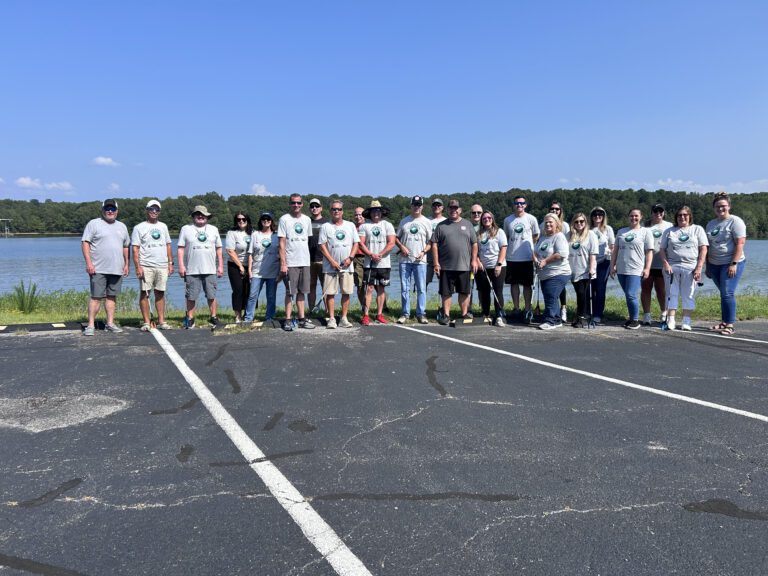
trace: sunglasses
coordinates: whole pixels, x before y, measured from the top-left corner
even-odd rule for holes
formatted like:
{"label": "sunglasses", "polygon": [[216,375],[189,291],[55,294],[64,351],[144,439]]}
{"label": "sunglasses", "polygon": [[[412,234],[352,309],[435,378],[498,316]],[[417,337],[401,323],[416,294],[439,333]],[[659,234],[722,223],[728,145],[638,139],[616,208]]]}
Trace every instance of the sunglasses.
{"label": "sunglasses", "polygon": [[585,224],[586,222],[585,220],[581,219],[574,221],[574,224]]}
{"label": "sunglasses", "polygon": [[209,217],[205,215],[200,213],[195,213],[194,216],[196,218],[201,218],[206,219]]}
{"label": "sunglasses", "polygon": [[292,201],[288,203],[291,205],[301,205],[304,203],[301,201]]}
{"label": "sunglasses", "polygon": [[321,208],[321,206],[316,204],[311,204],[310,207],[312,209],[317,209]]}
{"label": "sunglasses", "polygon": [[334,212],[343,212],[343,208],[331,208],[331,211]]}
{"label": "sunglasses", "polygon": [[602,218],[606,215],[603,213],[595,213],[590,216],[593,218]]}
{"label": "sunglasses", "polygon": [[522,206],[526,205],[526,202],[514,202],[514,205],[517,206]]}
{"label": "sunglasses", "polygon": [[247,222],[247,219],[246,218],[242,218],[238,217],[237,220],[239,222]]}
{"label": "sunglasses", "polygon": [[117,212],[117,208],[113,206],[111,206],[103,208],[103,211],[106,212],[110,213]]}
{"label": "sunglasses", "polygon": [[690,214],[686,213],[681,213],[676,216],[679,218],[690,218],[691,216]]}
{"label": "sunglasses", "polygon": [[264,216],[260,218],[260,221],[272,221],[272,218],[268,216]]}
{"label": "sunglasses", "polygon": [[432,206],[433,207],[443,206],[443,204],[439,203],[433,203]]}
{"label": "sunglasses", "polygon": [[561,208],[555,207],[551,207],[550,210],[550,212],[560,212],[562,211]]}
{"label": "sunglasses", "polygon": [[483,213],[480,211],[472,211],[471,214],[474,215],[480,215]]}
{"label": "sunglasses", "polygon": [[151,207],[146,209],[148,210],[146,211],[151,212],[160,212],[160,208],[156,207]]}
{"label": "sunglasses", "polygon": [[451,210],[457,210],[461,207],[457,206],[449,206],[448,209]]}

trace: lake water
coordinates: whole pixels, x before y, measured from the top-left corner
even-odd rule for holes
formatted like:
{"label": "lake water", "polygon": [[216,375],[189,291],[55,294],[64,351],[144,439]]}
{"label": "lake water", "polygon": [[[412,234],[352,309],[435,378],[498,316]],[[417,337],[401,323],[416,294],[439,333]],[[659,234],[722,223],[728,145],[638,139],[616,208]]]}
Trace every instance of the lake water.
{"label": "lake water", "polygon": [[[20,280],[36,282],[39,289],[47,292],[57,290],[87,290],[89,285],[81,249],[80,237],[18,237],[0,238],[0,293],[11,292]],[[746,246],[747,263],[739,287],[740,292],[748,289],[757,290],[768,295],[768,240],[748,240]],[[169,280],[168,295],[170,304],[177,309],[184,309],[184,283],[177,273]],[[219,280],[218,300],[222,306],[231,307],[231,291],[225,268],[225,276]],[[393,257],[392,284],[386,289],[390,299],[399,300],[400,287],[395,256]],[[131,266],[131,274],[124,282],[123,286],[139,289],[139,285]],[[622,294],[617,281],[609,280],[609,293]],[[428,299],[437,296],[437,284],[434,280],[428,288]],[[706,278],[702,292],[716,292],[715,286]],[[282,284],[278,290],[278,306],[282,304],[284,292]],[[576,301],[569,285],[569,303]],[[262,292],[261,306],[266,298]],[[174,241],[173,252],[175,259],[176,249]],[[509,300],[508,289],[505,300]],[[416,304],[412,299],[412,307]]]}

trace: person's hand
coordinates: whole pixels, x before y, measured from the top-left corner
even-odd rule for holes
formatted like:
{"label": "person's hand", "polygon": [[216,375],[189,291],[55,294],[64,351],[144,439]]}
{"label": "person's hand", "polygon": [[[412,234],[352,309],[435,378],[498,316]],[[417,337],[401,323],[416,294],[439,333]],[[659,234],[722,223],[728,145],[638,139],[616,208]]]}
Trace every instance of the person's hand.
{"label": "person's hand", "polygon": [[287,264],[283,265],[281,265],[280,272],[283,276],[287,276],[288,270]]}
{"label": "person's hand", "polygon": [[701,280],[701,270],[697,268],[695,268],[693,274],[693,279],[698,282]]}
{"label": "person's hand", "polygon": [[129,273],[129,264],[127,263],[124,264],[123,273],[123,277],[128,277]]}
{"label": "person's hand", "polygon": [[219,265],[219,266],[217,269],[217,277],[219,277],[219,278],[223,276],[223,265]]}
{"label": "person's hand", "polygon": [[407,247],[403,246],[405,247],[401,248],[401,254],[406,257],[410,256],[410,251]]}
{"label": "person's hand", "polygon": [[439,276],[441,271],[441,267],[440,264],[436,263],[434,265],[434,272],[436,276]]}
{"label": "person's hand", "polygon": [[371,260],[376,263],[379,263],[382,259],[382,258],[381,254],[377,253],[371,255]]}
{"label": "person's hand", "polygon": [[596,279],[596,271],[589,271],[589,279],[592,280]]}
{"label": "person's hand", "polygon": [[731,278],[735,277],[737,269],[737,265],[730,264],[728,268],[728,277]]}
{"label": "person's hand", "polygon": [[663,265],[664,269],[664,270],[667,274],[671,275],[673,272],[672,266],[671,266],[668,262]]}
{"label": "person's hand", "polygon": [[136,267],[136,274],[137,278],[142,279],[144,278],[144,271],[142,266],[138,265]]}
{"label": "person's hand", "polygon": [[499,277],[501,274],[503,270],[503,267],[496,266],[494,269],[494,273],[496,277]]}
{"label": "person's hand", "polygon": [[91,263],[87,263],[86,265],[86,269],[87,273],[91,276],[95,274],[95,266]]}
{"label": "person's hand", "polygon": [[173,271],[174,267],[172,262],[169,262],[168,267],[168,271],[169,275],[173,274]]}
{"label": "person's hand", "polygon": [[617,268],[615,265],[611,267],[610,272],[610,276],[613,278],[615,278],[617,273]]}
{"label": "person's hand", "polygon": [[186,274],[186,269],[184,265],[185,264],[180,263],[179,266],[179,274],[181,278],[185,278]]}
{"label": "person's hand", "polygon": [[642,274],[642,278],[645,279],[649,278],[650,274],[650,269],[644,269]]}

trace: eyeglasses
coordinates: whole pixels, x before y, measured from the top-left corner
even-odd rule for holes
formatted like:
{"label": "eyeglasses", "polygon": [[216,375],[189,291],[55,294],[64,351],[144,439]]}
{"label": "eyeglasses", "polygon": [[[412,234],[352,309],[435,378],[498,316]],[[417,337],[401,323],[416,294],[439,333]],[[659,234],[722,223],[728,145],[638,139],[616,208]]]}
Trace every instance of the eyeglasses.
{"label": "eyeglasses", "polygon": [[587,222],[583,219],[579,219],[574,221],[574,224],[584,224]]}
{"label": "eyeglasses", "polygon": [[720,204],[713,207],[716,209],[726,209],[729,207],[728,204]]}
{"label": "eyeglasses", "polygon": [[689,214],[685,213],[681,213],[676,216],[679,218],[689,218],[692,216]]}
{"label": "eyeglasses", "polygon": [[200,213],[197,213],[193,215],[196,218],[201,218],[206,219],[209,217],[205,215]]}
{"label": "eyeglasses", "polygon": [[160,212],[160,208],[159,208],[155,206],[145,209],[149,212]]}
{"label": "eyeglasses", "polygon": [[472,211],[471,214],[474,215],[478,215],[478,216],[482,214],[482,212],[480,211]]}
{"label": "eyeglasses", "polygon": [[493,219],[493,217],[487,216],[482,218],[482,221],[492,221]]}
{"label": "eyeglasses", "polygon": [[551,207],[550,210],[550,212],[560,212],[562,211],[561,208],[555,207]]}
{"label": "eyeglasses", "polygon": [[311,204],[310,207],[310,209],[317,209],[321,208],[321,206],[316,204]]}
{"label": "eyeglasses", "polygon": [[525,206],[526,204],[526,202],[514,202],[514,205],[517,206]]}
{"label": "eyeglasses", "polygon": [[655,209],[654,208],[653,213],[663,213],[666,211],[663,209]]}
{"label": "eyeglasses", "polygon": [[238,217],[237,220],[239,222],[247,222],[247,219],[246,218],[242,218]]}
{"label": "eyeglasses", "polygon": [[117,212],[118,209],[115,207],[113,206],[103,207],[103,211],[106,212],[110,213]]}
{"label": "eyeglasses", "polygon": [[438,203],[432,203],[432,207],[442,207],[443,205],[444,204]]}
{"label": "eyeglasses", "polygon": [[602,213],[595,213],[590,216],[593,218],[602,218],[606,215]]}
{"label": "eyeglasses", "polygon": [[290,201],[289,204],[292,205],[301,205],[304,203],[301,201]]}
{"label": "eyeglasses", "polygon": [[451,210],[457,210],[461,207],[457,206],[449,206],[448,209]]}
{"label": "eyeglasses", "polygon": [[272,218],[268,216],[264,216],[260,218],[260,221],[272,221]]}
{"label": "eyeglasses", "polygon": [[343,208],[333,208],[333,206],[330,210],[333,212],[342,212],[343,210]]}

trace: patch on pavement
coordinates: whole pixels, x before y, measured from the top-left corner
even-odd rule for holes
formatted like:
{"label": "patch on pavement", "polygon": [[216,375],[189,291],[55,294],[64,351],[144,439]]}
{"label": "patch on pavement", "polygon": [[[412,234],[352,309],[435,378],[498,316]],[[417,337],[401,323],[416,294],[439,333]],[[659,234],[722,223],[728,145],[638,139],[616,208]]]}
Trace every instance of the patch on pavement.
{"label": "patch on pavement", "polygon": [[106,417],[113,413],[126,409],[130,406],[129,402],[108,396],[92,394],[68,397],[56,396],[44,396],[20,398],[0,398],[0,427],[17,428],[33,433],[73,426],[92,420]]}

